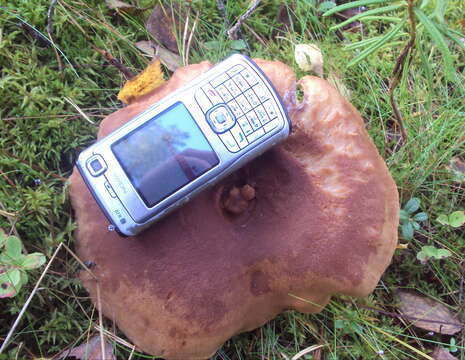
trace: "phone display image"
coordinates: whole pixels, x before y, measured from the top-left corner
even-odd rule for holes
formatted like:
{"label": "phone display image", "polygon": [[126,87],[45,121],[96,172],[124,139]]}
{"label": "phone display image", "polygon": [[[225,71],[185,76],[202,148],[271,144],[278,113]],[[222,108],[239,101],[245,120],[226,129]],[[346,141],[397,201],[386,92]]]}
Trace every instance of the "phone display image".
{"label": "phone display image", "polygon": [[253,61],[245,56],[236,54],[228,58],[183,87],[154,104],[121,127],[86,149],[78,156],[77,167],[85,182],[105,215],[120,234],[131,236],[139,232],[189,200],[205,188],[215,183],[287,137],[290,132],[290,122],[279,96],[268,79]]}
{"label": "phone display image", "polygon": [[148,207],[152,207],[161,200],[218,164],[219,159],[186,108],[182,103],[176,103],[168,109],[118,141],[112,145],[113,152],[130,180]]}

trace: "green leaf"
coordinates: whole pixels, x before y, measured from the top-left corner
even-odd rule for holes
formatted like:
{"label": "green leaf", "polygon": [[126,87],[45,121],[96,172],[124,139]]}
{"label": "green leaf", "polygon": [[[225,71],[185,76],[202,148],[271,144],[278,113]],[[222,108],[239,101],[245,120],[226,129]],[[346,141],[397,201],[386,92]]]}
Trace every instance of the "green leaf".
{"label": "green leaf", "polygon": [[25,271],[21,271],[21,278],[20,285],[21,287],[27,284],[28,280],[28,276],[26,272]]}
{"label": "green leaf", "polygon": [[5,255],[11,259],[16,260],[20,258],[22,254],[21,255],[22,249],[22,244],[20,239],[15,236],[9,236],[6,241],[5,250]]}
{"label": "green leaf", "polygon": [[387,3],[391,1],[392,0],[358,0],[360,1],[355,1],[347,3],[334,7],[328,11],[323,14],[323,16],[328,16],[341,11],[352,8],[362,6],[381,3]]}
{"label": "green leaf", "polygon": [[419,199],[414,197],[407,201],[403,208],[404,210],[411,214],[417,211],[420,207],[420,203],[421,203]]}
{"label": "green leaf", "polygon": [[240,39],[241,40],[232,40],[230,44],[230,48],[234,50],[243,50],[247,48],[247,45],[245,41]]}
{"label": "green leaf", "polygon": [[436,220],[441,224],[444,225],[449,225],[449,217],[445,214],[440,214]]}
{"label": "green leaf", "polygon": [[443,26],[438,28],[443,32],[443,34],[447,36],[457,44],[462,50],[463,51],[465,51],[465,44],[462,40],[465,36],[464,34],[461,34],[461,33],[449,28]]}
{"label": "green leaf", "polygon": [[441,259],[446,258],[452,255],[450,251],[446,249],[437,249],[437,251],[434,257],[437,259]]}
{"label": "green leaf", "polygon": [[397,4],[395,5],[391,5],[374,9],[363,12],[360,13],[336,25],[331,27],[330,30],[335,30],[345,26],[353,22],[368,16],[381,13],[386,13],[397,9],[406,5],[402,4]]}
{"label": "green leaf", "polygon": [[404,238],[404,239],[409,240],[413,239],[414,230],[413,226],[411,222],[406,222],[408,223],[404,223],[401,227],[402,234]]}
{"label": "green leaf", "polygon": [[416,214],[413,217],[413,219],[416,221],[426,221],[428,219],[428,215],[424,212],[421,212]]}
{"label": "green leaf", "polygon": [[430,20],[425,14],[424,12],[417,8],[415,8],[414,11],[420,21],[423,25],[426,31],[428,31],[434,43],[435,43],[442,55],[444,60],[445,72],[446,78],[450,81],[457,82],[454,66],[454,60],[446,42],[444,37],[439,30],[435,23]]}
{"label": "green leaf", "polygon": [[418,223],[419,222],[413,221],[411,222],[414,229],[414,230],[418,230],[416,231],[420,230],[420,224]]}
{"label": "green leaf", "polygon": [[400,213],[399,214],[400,220],[401,222],[405,222],[409,220],[409,215],[404,209],[400,209]]}
{"label": "green leaf", "polygon": [[44,255],[40,253],[33,253],[26,256],[25,256],[21,262],[21,267],[26,270],[31,270],[37,268],[41,266],[45,263],[46,259]]}
{"label": "green leaf", "polygon": [[336,329],[343,329],[345,327],[345,323],[344,320],[340,319],[336,319],[338,320],[335,320],[334,325]]}
{"label": "green leaf", "polygon": [[451,256],[451,252],[449,250],[445,249],[439,249],[433,246],[423,246],[421,250],[417,255],[417,259],[424,263],[431,258],[433,258],[439,260]]}
{"label": "green leaf", "polygon": [[323,2],[319,4],[318,8],[318,12],[326,12],[331,9],[335,7],[336,5],[337,4],[333,1],[323,1]]}
{"label": "green leaf", "polygon": [[465,223],[465,212],[463,211],[456,211],[449,215],[449,223],[451,227],[457,228],[461,226]]}
{"label": "green leaf", "polygon": [[21,281],[21,274],[20,270],[16,269],[10,269],[0,275],[0,298],[11,297],[15,296],[21,287],[22,286]]}
{"label": "green leaf", "polygon": [[7,238],[8,238],[6,234],[4,232],[0,230],[0,247],[1,249],[4,245],[5,246]]}
{"label": "green leaf", "polygon": [[400,31],[404,24],[404,22],[401,22],[398,24],[376,42],[364,50],[356,57],[346,65],[349,67],[352,66],[356,64],[384,45],[384,44],[388,42]]}
{"label": "green leaf", "polygon": [[212,40],[213,41],[208,41],[204,43],[204,46],[209,50],[220,50],[222,46],[222,43],[220,41]]}

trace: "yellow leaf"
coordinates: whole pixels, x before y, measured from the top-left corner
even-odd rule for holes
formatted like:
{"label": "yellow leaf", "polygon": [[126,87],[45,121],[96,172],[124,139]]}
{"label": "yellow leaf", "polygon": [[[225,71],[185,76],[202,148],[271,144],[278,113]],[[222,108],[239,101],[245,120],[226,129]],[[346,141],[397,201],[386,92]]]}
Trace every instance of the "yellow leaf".
{"label": "yellow leaf", "polygon": [[118,95],[118,99],[127,104],[129,104],[135,100],[135,99],[152,91],[164,83],[163,75],[160,64],[160,60],[158,58],[151,62],[145,70],[133,78],[127,81],[123,87],[120,91]]}

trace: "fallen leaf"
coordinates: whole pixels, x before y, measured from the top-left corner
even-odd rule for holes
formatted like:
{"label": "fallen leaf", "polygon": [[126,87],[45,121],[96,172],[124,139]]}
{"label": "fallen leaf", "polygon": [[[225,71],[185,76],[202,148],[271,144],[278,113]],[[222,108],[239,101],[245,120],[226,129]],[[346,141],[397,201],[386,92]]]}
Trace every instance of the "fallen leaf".
{"label": "fallen leaf", "polygon": [[133,78],[127,81],[123,87],[120,91],[118,95],[118,99],[127,104],[130,104],[135,99],[152,91],[159,86],[164,83],[163,73],[161,69],[160,60],[157,58],[149,64],[147,68],[139,74]]}
{"label": "fallen leaf", "polygon": [[129,4],[119,0],[105,0],[105,2],[109,8],[117,11],[129,14],[137,14],[145,10],[136,6]]}
{"label": "fallen leaf", "polygon": [[180,5],[174,5],[168,9],[160,5],[156,5],[153,10],[147,21],[146,26],[147,31],[151,34],[157,44],[158,43],[174,53],[179,53],[177,38],[176,33],[180,34],[184,29],[184,27],[179,20],[182,16],[181,7]]}
{"label": "fallen leaf", "polygon": [[450,160],[449,165],[448,167],[452,174],[454,178],[454,181],[462,183],[465,183],[465,162],[461,159],[457,157],[455,157]]}
{"label": "fallen leaf", "polygon": [[163,65],[171,71],[175,72],[174,71],[182,65],[182,61],[181,57],[177,54],[170,51],[166,49],[161,46],[157,45],[152,41],[139,41],[134,45],[148,56],[153,58],[153,57],[157,56],[160,60]]}
{"label": "fallen leaf", "polygon": [[411,322],[414,326],[441,334],[452,335],[458,332],[463,328],[463,324],[455,318],[453,313],[445,306],[438,302],[429,298],[413,294],[413,293],[405,291],[398,291],[397,294],[400,301],[399,305],[400,311],[405,318],[405,320]]}
{"label": "fallen leaf", "polygon": [[458,360],[455,356],[451,355],[451,353],[445,349],[441,347],[437,347],[430,356],[436,360]]}
{"label": "fallen leaf", "polygon": [[102,348],[100,339],[100,335],[97,334],[90,338],[89,341],[78,346],[62,352],[56,359],[59,360],[71,358],[75,358],[78,360],[101,360],[105,358],[107,360],[116,360],[116,357],[113,351],[113,346],[108,341],[104,341],[104,357],[102,353]]}
{"label": "fallen leaf", "polygon": [[407,249],[408,249],[408,244],[399,243],[396,247],[396,249],[402,250]]}
{"label": "fallen leaf", "polygon": [[311,71],[320,77],[323,77],[323,56],[320,49],[316,45],[312,44],[298,44],[295,48],[295,59],[300,69],[304,71]]}

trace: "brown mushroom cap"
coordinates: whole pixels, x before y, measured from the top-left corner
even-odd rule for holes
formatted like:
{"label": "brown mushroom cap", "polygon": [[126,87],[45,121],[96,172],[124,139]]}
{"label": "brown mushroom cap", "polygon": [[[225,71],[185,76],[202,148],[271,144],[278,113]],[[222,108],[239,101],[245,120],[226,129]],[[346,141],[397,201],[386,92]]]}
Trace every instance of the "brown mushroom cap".
{"label": "brown mushroom cap", "polygon": [[[76,170],[71,177],[71,196],[77,219],[77,251],[81,259],[96,262],[93,271],[99,280],[102,310],[143,351],[170,359],[200,359],[209,357],[228,339],[236,334],[259,327],[287,308],[305,312],[319,312],[333,294],[365,296],[373,290],[390,261],[396,244],[399,206],[397,190],[385,164],[369,137],[359,114],[334,88],[320,78],[306,77],[299,81],[304,93],[304,103],[293,107],[292,100],[295,96],[295,76],[291,69],[282,63],[256,60],[272,81],[292,111],[293,134],[286,142],[269,151],[223,181],[204,192],[187,204],[135,238],[121,238],[114,232],[107,231],[107,222]],[[109,133],[148,106],[208,69],[211,65],[205,62],[179,69],[169,81],[149,95],[107,117],[101,124],[99,137]],[[81,279],[96,303],[96,282],[84,273]]]}

